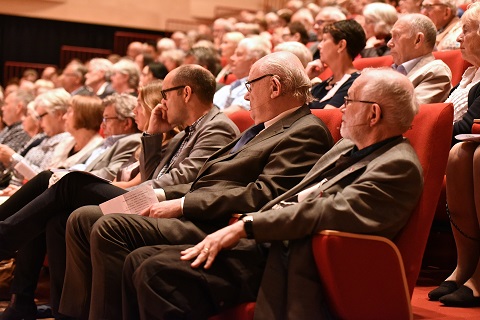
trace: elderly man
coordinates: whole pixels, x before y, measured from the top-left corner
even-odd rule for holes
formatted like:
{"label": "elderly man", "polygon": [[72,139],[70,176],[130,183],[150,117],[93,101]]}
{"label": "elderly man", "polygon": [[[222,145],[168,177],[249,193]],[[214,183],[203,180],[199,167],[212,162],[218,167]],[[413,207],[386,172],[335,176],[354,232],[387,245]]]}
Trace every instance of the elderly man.
{"label": "elderly man", "polygon": [[88,89],[85,85],[85,75],[87,72],[87,68],[81,63],[77,61],[71,61],[65,68],[60,76],[60,82],[62,87],[73,96],[74,95],[82,95],[89,96],[93,95],[92,91]]}
{"label": "elderly man", "polygon": [[443,50],[451,50],[460,48],[460,43],[456,41],[462,30],[462,25],[459,18],[457,16],[457,12],[456,1],[452,0],[424,0],[422,4],[422,9],[421,13],[430,18],[435,25],[437,30],[436,43],[436,49],[440,51]]}
{"label": "elderly man", "polygon": [[215,93],[213,103],[224,112],[228,114],[244,109],[248,110],[251,103],[243,98],[247,91],[245,85],[250,69],[255,62],[259,59],[270,53],[270,49],[264,39],[258,37],[253,38],[246,38],[240,41],[231,59],[231,67],[230,71],[236,76],[237,80],[230,84],[223,87]]}
{"label": "elderly man", "polygon": [[129,59],[123,59],[116,63],[112,65],[112,74],[110,80],[113,88],[116,92],[121,93],[126,93],[131,94],[135,96],[137,95],[137,88],[139,83],[140,77],[140,71],[137,64]]}
{"label": "elderly man", "polygon": [[[153,110],[148,132],[142,137],[143,153],[141,168],[142,176],[153,180],[149,184],[163,186],[186,183],[193,181],[202,165],[211,154],[224,146],[237,136],[238,130],[234,124],[212,104],[215,83],[213,75],[199,66],[188,65],[178,68],[167,76],[164,83],[163,104],[158,106]],[[98,204],[127,192],[93,176],[82,173],[70,173],[42,194],[45,189],[33,190],[49,174],[45,172],[29,182],[7,202],[8,208],[2,206],[1,217],[8,214],[15,223],[0,222],[0,256],[21,247],[26,248],[33,247],[38,241],[32,241],[41,231],[47,231],[47,247],[50,254],[51,304],[56,315],[63,283],[65,267],[65,247],[64,234],[66,218],[74,209],[87,204]],[[111,147],[112,152],[107,152],[86,168],[87,172],[92,167],[94,173],[110,180],[115,176],[105,174],[109,167],[116,163],[116,158],[123,157],[125,162],[140,143],[137,133],[136,144],[129,154],[121,152],[122,148],[116,146],[124,140],[133,140],[127,136],[121,136],[124,129],[134,125],[132,108],[136,105],[136,98],[126,94],[121,95],[115,94],[106,99],[106,107],[104,113],[104,129],[105,133],[121,139]],[[35,307],[33,300],[33,292],[25,292],[29,288],[34,290],[35,286],[25,286],[15,292],[9,312],[20,317],[30,317]],[[162,133],[171,129],[173,125],[187,128],[173,138],[165,150],[162,146]],[[31,202],[27,209],[21,210],[25,205],[25,194],[19,199],[18,193],[25,187]],[[39,256],[40,264],[44,260],[42,255],[34,251],[30,260]],[[71,188],[84,187],[85,191],[76,191]],[[1,237],[8,234],[8,242]],[[20,228],[23,232],[15,232],[15,228]],[[11,236],[10,231],[18,236]],[[23,237],[27,232],[29,237]],[[35,267],[30,262],[29,267]]]}
{"label": "elderly man", "polygon": [[391,31],[392,37],[387,44],[391,51],[394,63],[393,68],[399,72],[407,76],[415,88],[415,94],[419,104],[443,102],[448,96],[451,89],[451,71],[447,65],[441,60],[436,60],[432,53],[435,45],[436,33],[435,26],[431,20],[425,16],[420,14],[407,14],[398,19]]}
{"label": "elderly man", "polygon": [[[33,95],[27,91],[19,89],[12,92],[5,97],[4,103],[1,107],[3,114],[2,120],[5,122],[6,126],[0,133],[0,144],[5,145],[16,151],[20,150],[31,138],[23,128],[22,123],[22,119],[26,116],[28,103],[34,99]],[[0,162],[0,169],[2,172],[5,168],[4,165]]]}
{"label": "elderly man", "polygon": [[89,61],[87,74],[86,72],[85,77],[85,85],[91,89],[96,95],[102,99],[114,93],[115,91],[112,86],[109,82],[112,72],[112,68],[113,64],[109,60],[102,58],[94,58]]}
{"label": "elderly man", "polygon": [[323,8],[322,8],[315,18],[315,21],[313,27],[317,35],[317,42],[314,42],[310,47],[313,56],[313,60],[316,60],[320,58],[320,54],[319,45],[323,38],[323,29],[325,25],[338,21],[347,19],[345,15],[338,7],[332,7],[328,6]]}
{"label": "elderly man", "polygon": [[[279,52],[268,55],[258,61],[251,67],[245,98],[251,102],[251,115],[256,125],[246,131],[242,136],[211,156],[206,162],[192,184],[172,186],[163,188],[167,200],[154,205],[140,215],[115,214],[103,216],[99,210],[95,213],[90,207],[82,208],[73,213],[67,225],[67,269],[64,293],[68,290],[71,294],[62,296],[62,312],[74,317],[87,318],[87,314],[79,314],[79,306],[91,300],[90,319],[121,319],[121,270],[125,257],[136,248],[147,245],[196,243],[210,231],[216,230],[227,225],[232,213],[256,210],[300,181],[316,160],[330,147],[332,140],[327,128],[310,111],[306,104],[312,99],[309,91],[310,83],[298,58],[288,52]],[[79,295],[78,286],[92,283],[91,299]],[[77,270],[85,270],[91,264],[79,265],[80,259],[91,255],[92,270],[81,276]],[[63,308],[63,301],[71,305],[70,312]],[[91,217],[102,217],[92,226]],[[122,239],[117,242],[113,238]]]}
{"label": "elderly man", "polygon": [[[157,246],[140,248],[130,253],[124,265],[123,290],[125,318],[172,319],[205,319],[223,309],[245,301],[254,301],[258,290],[257,302],[254,317],[258,319],[324,319],[327,313],[321,285],[312,255],[311,237],[319,231],[326,229],[377,235],[393,238],[405,224],[420,196],[423,184],[422,169],[415,152],[409,143],[402,135],[409,128],[417,110],[413,87],[406,77],[390,69],[366,69],[351,87],[341,110],[344,114],[340,131],[344,138],[322,157],[299,184],[281,196],[268,203],[259,211],[243,215],[239,221],[208,236],[194,247],[182,246]],[[266,247],[260,243],[271,242],[264,273],[263,266]]]}

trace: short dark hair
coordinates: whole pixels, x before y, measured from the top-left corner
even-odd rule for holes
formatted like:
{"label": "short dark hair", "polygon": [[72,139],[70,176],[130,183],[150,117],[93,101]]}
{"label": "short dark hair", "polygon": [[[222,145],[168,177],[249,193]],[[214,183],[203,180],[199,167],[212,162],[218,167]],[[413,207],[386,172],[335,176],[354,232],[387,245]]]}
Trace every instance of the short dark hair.
{"label": "short dark hair", "polygon": [[347,46],[346,44],[347,52],[352,60],[365,48],[366,42],[366,36],[364,31],[360,24],[356,21],[352,19],[347,20],[341,20],[325,26],[323,32],[324,34],[327,33],[331,35],[336,44],[342,40],[346,40]]}
{"label": "short dark hair", "polygon": [[164,64],[159,62],[152,62],[147,65],[149,70],[156,79],[163,80],[166,76],[168,73],[168,71]]}
{"label": "short dark hair", "polygon": [[202,103],[209,104],[213,103],[213,97],[215,93],[216,85],[215,78],[211,72],[197,65],[187,64],[188,65],[183,65],[174,70],[177,71],[172,82],[172,86],[179,86],[184,85],[188,86],[192,88],[192,92],[196,95]]}
{"label": "short dark hair", "polygon": [[187,52],[186,57],[191,56],[195,57],[196,63],[207,68],[213,75],[217,75],[221,67],[219,55],[214,51],[208,48],[204,47],[196,47],[191,49]]}
{"label": "short dark hair", "polygon": [[297,33],[299,33],[300,37],[300,42],[305,45],[309,42],[309,37],[308,32],[305,27],[301,22],[295,21],[296,22],[291,22],[288,26],[291,35],[293,35]]}

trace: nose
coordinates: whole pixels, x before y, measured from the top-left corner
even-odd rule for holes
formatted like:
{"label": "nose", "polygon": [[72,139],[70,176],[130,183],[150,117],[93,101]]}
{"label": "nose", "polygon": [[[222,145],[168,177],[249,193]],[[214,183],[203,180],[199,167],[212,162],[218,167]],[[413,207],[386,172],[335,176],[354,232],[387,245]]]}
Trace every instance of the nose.
{"label": "nose", "polygon": [[248,101],[250,101],[249,96],[250,98],[250,93],[251,92],[247,91],[244,96],[244,99]]}
{"label": "nose", "polygon": [[393,48],[394,45],[391,38],[387,43],[387,45],[389,48]]}

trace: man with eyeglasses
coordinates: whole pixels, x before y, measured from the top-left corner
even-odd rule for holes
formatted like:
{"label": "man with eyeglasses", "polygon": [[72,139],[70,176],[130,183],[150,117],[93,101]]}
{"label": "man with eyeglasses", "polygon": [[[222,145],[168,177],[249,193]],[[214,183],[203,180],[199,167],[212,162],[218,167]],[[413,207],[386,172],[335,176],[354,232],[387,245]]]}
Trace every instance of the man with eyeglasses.
{"label": "man with eyeglasses", "polygon": [[414,14],[406,14],[400,17],[393,26],[391,33],[392,36],[387,45],[393,58],[393,69],[407,76],[415,88],[416,98],[420,104],[434,103],[443,102],[449,95],[451,88],[451,80],[452,74],[450,68],[441,60],[435,58],[432,53],[435,45],[436,37],[436,31],[435,26],[429,18],[421,14],[416,13]]}
{"label": "man with eyeglasses", "polygon": [[248,110],[250,106],[249,100],[244,99],[244,97],[246,90],[244,85],[250,70],[252,66],[257,60],[270,53],[270,49],[264,39],[258,37],[252,38],[245,38],[240,41],[231,58],[231,73],[238,79],[232,83],[221,88],[214,95],[213,103],[225,113],[230,114],[240,110]]}
{"label": "man with eyeglasses", "polygon": [[460,43],[456,39],[462,31],[462,26],[460,20],[457,16],[457,8],[455,0],[425,0],[422,2],[421,13],[430,18],[435,25],[437,30],[436,45],[437,51],[459,49],[460,47]]}
{"label": "man with eyeglasses", "polygon": [[148,247],[137,249],[128,256],[123,268],[123,282],[124,310],[130,310],[129,318],[168,319],[205,319],[237,304],[256,300],[254,319],[330,319],[312,251],[312,236],[322,230],[328,229],[365,234],[374,234],[392,239],[404,226],[417,203],[423,187],[422,167],[409,141],[402,136],[410,127],[418,108],[411,82],[404,76],[390,69],[365,69],[349,90],[341,109],[343,113],[340,131],[343,138],[317,162],[302,181],[290,190],[266,204],[259,211],[243,214],[238,221],[208,236],[194,247],[188,245]]}
{"label": "man with eyeglasses", "polygon": [[324,26],[340,20],[345,20],[346,18],[345,14],[337,7],[332,7],[329,6],[322,8],[315,18],[315,21],[313,27],[317,35],[317,42],[312,43],[309,47],[312,53],[314,61],[320,59],[320,51],[318,46],[322,40],[323,36],[323,30]]}
{"label": "man with eyeglasses", "polygon": [[[161,201],[138,215],[115,214],[103,216],[98,208],[84,207],[73,212],[67,224],[67,258],[67,266],[61,312],[78,318],[105,319],[122,319],[121,276],[122,266],[127,255],[138,247],[166,244],[181,244],[198,242],[208,233],[227,225],[232,214],[257,210],[266,203],[297,184],[320,156],[330,148],[333,142],[326,126],[310,112],[307,103],[312,99],[309,91],[310,83],[298,58],[290,52],[278,52],[263,57],[252,66],[245,85],[246,92],[245,97],[250,103],[251,116],[256,124],[240,137],[212,155],[205,163],[192,183],[166,186],[157,193]],[[191,92],[186,88],[177,88],[163,93],[167,96],[166,107],[170,109],[168,102],[184,98]],[[79,295],[77,288],[91,283],[91,292]],[[179,87],[181,83],[164,84],[164,88]],[[64,301],[72,306],[68,312],[63,307]],[[100,218],[93,226],[91,217]],[[135,318],[125,315],[127,319]]]}

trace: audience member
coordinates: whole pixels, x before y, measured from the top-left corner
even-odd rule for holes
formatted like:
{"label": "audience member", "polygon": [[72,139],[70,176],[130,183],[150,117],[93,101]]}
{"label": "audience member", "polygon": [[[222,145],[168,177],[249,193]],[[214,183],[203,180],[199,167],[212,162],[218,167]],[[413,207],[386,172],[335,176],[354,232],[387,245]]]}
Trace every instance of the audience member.
{"label": "audience member", "polygon": [[422,0],[399,0],[399,9],[400,13],[405,14],[415,13],[419,13],[421,12]]}
{"label": "audience member", "polygon": [[338,21],[324,27],[323,41],[319,43],[320,53],[320,61],[313,61],[307,68],[310,78],[319,75],[313,71],[316,66],[320,71],[324,64],[328,66],[332,71],[333,75],[324,81],[316,85],[312,89],[312,95],[319,100],[311,103],[310,108],[316,109],[331,108],[337,108],[343,105],[344,99],[351,85],[360,74],[357,69],[353,66],[353,60],[365,46],[366,41],[365,32],[358,22],[352,19]]}
{"label": "audience member", "polygon": [[316,42],[313,42],[310,47],[313,55],[313,60],[316,60],[320,58],[320,51],[318,47],[319,43],[323,40],[323,30],[324,26],[340,20],[345,20],[346,18],[345,14],[337,7],[328,6],[323,8],[322,8],[315,18],[315,21],[313,27],[314,31],[316,32],[317,38]]}
{"label": "audience member", "polygon": [[222,43],[220,45],[220,50],[222,63],[224,67],[221,69],[216,78],[217,82],[226,84],[230,84],[237,79],[231,72],[231,55],[232,57],[238,44],[244,37],[242,33],[237,31],[233,31],[225,34],[222,39]]}
{"label": "audience member", "polygon": [[[322,319],[331,317],[326,306],[326,300],[312,254],[311,237],[321,230],[328,229],[381,236],[393,239],[406,223],[420,196],[423,184],[422,169],[414,150],[402,135],[409,128],[417,110],[412,84],[402,75],[388,69],[374,70],[364,71],[350,89],[345,103],[341,133],[344,138],[320,159],[301,182],[283,195],[264,205],[260,211],[242,215],[239,221],[208,236],[193,248],[186,246],[149,246],[137,249],[127,256],[123,270],[124,318],[136,318],[148,315],[153,319],[180,318],[184,317],[207,318],[221,310],[245,301],[257,301],[254,314],[255,319],[282,319],[288,314],[300,319]],[[266,248],[263,242],[271,242],[265,269],[263,270]],[[170,287],[175,287],[175,295],[170,294]],[[412,188],[405,188],[406,183]]]}
{"label": "audience member", "polygon": [[228,114],[244,109],[249,109],[250,105],[250,101],[244,99],[247,89],[245,85],[250,69],[255,62],[259,59],[270,53],[270,49],[263,39],[259,37],[253,38],[246,38],[240,41],[231,58],[231,71],[236,77],[238,79],[231,84],[223,87],[215,94],[213,101],[215,105]]}
{"label": "audience member", "polygon": [[294,41],[299,42],[305,45],[309,42],[309,36],[307,31],[304,25],[297,21],[295,21],[290,23],[287,27],[283,28],[282,39],[284,41]]}
{"label": "audience member", "polygon": [[145,53],[140,53],[135,57],[134,61],[137,65],[139,69],[140,70],[141,70],[147,65],[155,61],[155,57],[153,55]]}
{"label": "audience member", "polygon": [[37,96],[41,94],[51,90],[55,88],[55,84],[52,81],[43,79],[39,79],[35,81],[34,86],[34,95]]}
{"label": "audience member", "polygon": [[58,71],[57,67],[53,66],[48,66],[43,70],[41,75],[41,79],[48,80],[53,82],[56,83],[58,76]]}
{"label": "audience member", "polygon": [[396,9],[390,5],[383,3],[375,2],[366,5],[363,10],[363,14],[365,21],[364,29],[367,37],[367,44],[365,48],[361,53],[361,57],[372,57],[388,55],[390,54],[390,50],[387,44],[391,37],[391,30],[398,18]]}
{"label": "audience member", "polygon": [[284,42],[279,44],[274,48],[274,52],[284,51],[288,51],[296,55],[299,59],[305,69],[307,67],[308,63],[312,61],[312,55],[310,51],[306,46],[299,42],[291,41],[287,41],[289,42]]}
{"label": "audience member", "polygon": [[174,31],[170,37],[174,42],[177,49],[181,49],[182,43],[187,37],[185,33],[181,31]]}
{"label": "audience member", "polygon": [[38,73],[35,69],[27,68],[29,69],[25,69],[22,74],[22,79],[21,77],[20,81],[25,80],[34,83],[38,78]]}
{"label": "audience member", "polygon": [[75,60],[73,60],[66,66],[59,78],[62,87],[73,96],[78,95],[90,96],[94,94],[85,86],[85,75],[88,71],[86,67],[81,63]]}
{"label": "audience member", "polygon": [[178,49],[175,42],[171,39],[169,38],[162,38],[158,40],[156,45],[157,51],[157,56],[160,57],[162,53],[167,51],[172,50]]}
{"label": "audience member", "polygon": [[[201,66],[206,69],[212,73],[215,77],[219,71],[221,67],[218,53],[214,50],[208,48],[202,47],[194,47],[188,52],[187,52],[184,60],[184,64],[196,64]],[[217,84],[216,91],[223,85],[218,83]]]}
{"label": "audience member", "polygon": [[228,19],[220,18],[219,18],[214,21],[212,26],[213,32],[213,42],[215,46],[216,49],[219,49],[224,35],[229,32],[233,31],[233,25]]}
{"label": "audience member", "polygon": [[459,18],[457,16],[457,8],[455,0],[423,0],[421,13],[425,15],[431,19],[437,29],[436,44],[436,49],[440,51],[443,50],[449,50],[458,49],[461,45],[457,42],[457,38],[462,31],[462,25]]}
{"label": "audience member", "polygon": [[85,75],[85,85],[91,89],[96,95],[102,99],[114,93],[115,91],[109,81],[112,74],[113,64],[109,60],[102,58],[94,58],[89,61],[87,71]]}
{"label": "audience member", "polygon": [[141,42],[137,41],[133,41],[128,45],[125,58],[129,59],[133,61],[135,60],[136,56],[142,53],[143,51],[143,45]]}
{"label": "audience member", "polygon": [[152,62],[145,66],[142,71],[140,75],[140,80],[139,85],[141,86],[145,86],[150,83],[155,81],[162,80],[165,78],[168,73],[167,69],[162,63],[158,62]]}
{"label": "audience member", "polygon": [[172,49],[174,50],[170,50],[162,52],[159,56],[159,62],[160,62],[165,65],[165,66],[169,72],[183,64],[183,62],[185,55],[185,51],[178,49]]}
{"label": "audience member", "polygon": [[407,76],[414,86],[417,99],[420,104],[442,102],[447,98],[451,88],[451,72],[448,66],[442,60],[436,60],[432,53],[435,44],[436,32],[435,26],[431,20],[423,15],[419,14],[407,14],[400,17],[392,29],[392,37],[388,43],[394,63],[393,67],[399,72]]}
{"label": "audience member", "polygon": [[127,59],[123,59],[116,63],[112,65],[112,74],[110,78],[111,84],[113,89],[118,93],[125,93],[137,96],[137,88],[139,84],[140,72],[137,65],[134,62]]}
{"label": "audience member", "polygon": [[[266,128],[244,145],[239,148],[245,138],[233,142],[207,160],[193,184],[172,186],[163,189],[168,200],[158,203],[138,215],[125,216],[118,214],[103,217],[96,207],[87,207],[73,213],[67,226],[68,264],[65,287],[73,289],[71,279],[92,287],[90,318],[121,318],[120,299],[121,267],[128,252],[137,246],[160,244],[191,243],[204,236],[210,230],[215,230],[226,225],[232,213],[257,210],[264,204],[290,188],[301,180],[304,174],[325,150],[329,148],[332,142],[328,129],[311,113],[306,105],[311,99],[309,92],[310,83],[297,58],[289,52],[277,52],[260,59],[251,67],[249,89],[245,97],[253,102],[251,114],[256,125],[241,137],[249,136],[252,130],[260,131],[266,123]],[[145,235],[143,245],[140,237],[128,244],[129,248],[108,248],[98,242],[99,230],[105,226],[122,225],[134,220],[139,222],[139,228],[131,232]],[[71,293],[62,295],[62,303],[66,301],[65,311],[68,315],[85,318],[87,307],[79,314],[78,303],[91,300]],[[111,259],[106,266],[106,261],[99,257],[104,248],[118,257],[114,263]],[[101,218],[93,227],[90,245],[83,240],[78,239],[75,235],[89,234],[93,221]],[[89,275],[82,272],[90,269],[90,246],[91,244],[93,283]],[[99,285],[108,273],[111,281],[102,289]],[[87,258],[80,263],[69,258],[81,256]],[[149,224],[158,226],[147,230]],[[256,156],[244,156],[253,152]],[[265,95],[269,96],[269,100],[262,99]],[[77,276],[78,270],[83,274]],[[125,240],[124,235],[118,235]]]}

